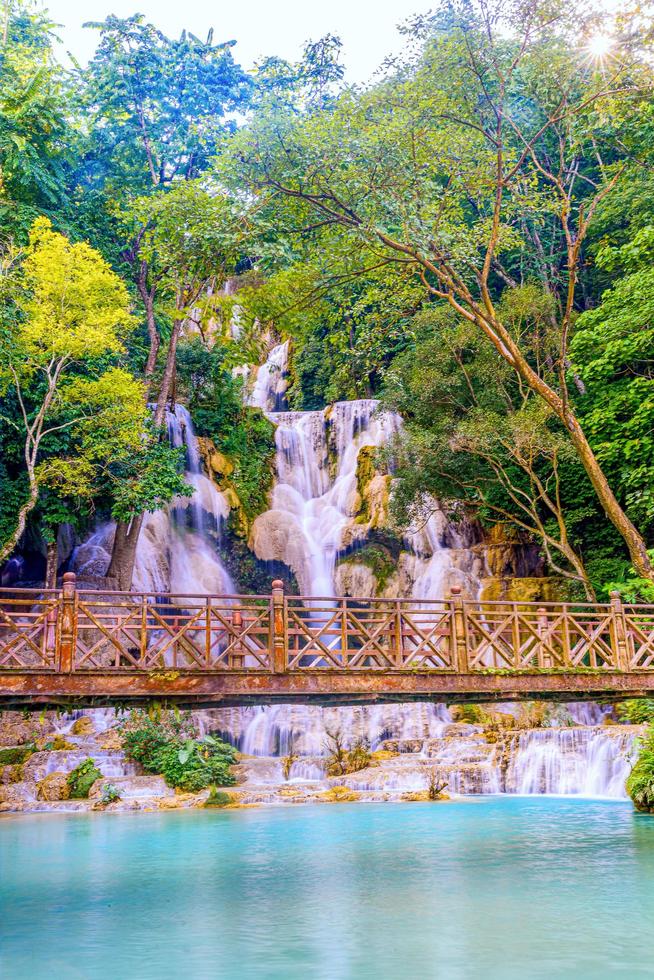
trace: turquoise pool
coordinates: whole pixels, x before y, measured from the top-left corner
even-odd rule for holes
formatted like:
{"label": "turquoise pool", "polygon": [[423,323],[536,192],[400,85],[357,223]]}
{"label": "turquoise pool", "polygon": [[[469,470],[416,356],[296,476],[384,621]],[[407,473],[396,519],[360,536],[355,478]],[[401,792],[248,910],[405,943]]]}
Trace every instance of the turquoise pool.
{"label": "turquoise pool", "polygon": [[447,804],[334,805],[237,811],[5,817],[0,820],[0,975],[3,979],[142,980],[175,978],[235,980],[340,980],[524,978],[633,978],[654,976],[654,819],[636,815],[628,804],[556,799],[491,799]]}

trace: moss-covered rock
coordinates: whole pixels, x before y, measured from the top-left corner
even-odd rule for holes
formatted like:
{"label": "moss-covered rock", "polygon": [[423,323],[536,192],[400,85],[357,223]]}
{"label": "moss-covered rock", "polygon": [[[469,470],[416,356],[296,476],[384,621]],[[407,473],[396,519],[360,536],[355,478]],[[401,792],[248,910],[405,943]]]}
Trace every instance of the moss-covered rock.
{"label": "moss-covered rock", "polygon": [[353,802],[360,799],[360,794],[347,786],[341,785],[334,785],[327,790],[317,795],[316,799],[323,802],[329,802],[333,803],[344,802]]}
{"label": "moss-covered rock", "polygon": [[68,800],[71,796],[71,787],[69,783],[69,777],[66,773],[57,771],[46,775],[37,785],[37,798],[44,801],[53,802]]}
{"label": "moss-covered rock", "polygon": [[69,751],[74,750],[78,747],[60,734],[46,736],[40,736],[36,741],[36,746],[38,751]]}
{"label": "moss-covered rock", "polygon": [[96,780],[102,778],[102,773],[95,764],[93,759],[89,758],[80,763],[68,776],[67,780],[70,798],[75,799],[87,799],[91,789]]}
{"label": "moss-covered rock", "polygon": [[363,446],[359,451],[357,459],[356,478],[357,490],[356,513],[355,522],[367,524],[373,528],[384,527],[387,522],[391,483],[390,475],[379,472],[376,465],[376,457],[377,451],[374,446]]}
{"label": "moss-covered rock", "polygon": [[94,733],[95,730],[92,719],[88,716],[82,716],[75,721],[71,729],[71,734],[78,736],[87,736]]}
{"label": "moss-covered rock", "polygon": [[482,579],[481,601],[534,602],[550,602],[561,601],[566,598],[565,585],[562,580],[555,577],[495,577]]}
{"label": "moss-covered rock", "polygon": [[626,789],[637,810],[646,813],[654,813],[654,724],[650,724],[641,742],[639,755],[626,782]]}
{"label": "moss-covered rock", "polygon": [[0,766],[20,764],[27,760],[33,754],[38,750],[34,741],[23,745],[0,748]]}

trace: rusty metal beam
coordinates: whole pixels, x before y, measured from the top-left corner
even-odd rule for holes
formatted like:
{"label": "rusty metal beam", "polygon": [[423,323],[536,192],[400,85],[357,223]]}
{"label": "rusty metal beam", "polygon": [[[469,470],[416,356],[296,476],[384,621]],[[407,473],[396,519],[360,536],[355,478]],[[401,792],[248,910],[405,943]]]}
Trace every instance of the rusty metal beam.
{"label": "rusty metal beam", "polygon": [[537,700],[593,700],[645,697],[654,695],[654,672],[583,671],[578,673],[459,673],[387,671],[300,670],[281,674],[256,674],[245,670],[219,673],[179,672],[176,677],[113,669],[103,673],[73,673],[0,671],[0,706],[70,704],[134,704],[157,700],[196,706],[225,706],[292,702],[330,704],[381,703],[390,701],[475,702]]}

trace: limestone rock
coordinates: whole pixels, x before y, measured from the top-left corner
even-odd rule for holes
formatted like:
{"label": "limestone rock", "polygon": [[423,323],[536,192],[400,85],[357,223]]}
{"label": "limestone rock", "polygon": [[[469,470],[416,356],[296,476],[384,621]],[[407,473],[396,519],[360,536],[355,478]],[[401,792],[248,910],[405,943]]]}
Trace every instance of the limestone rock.
{"label": "limestone rock", "polygon": [[309,549],[307,540],[293,515],[282,510],[272,509],[257,517],[252,526],[249,545],[259,559],[265,561],[281,561],[291,568],[303,590],[308,588],[307,565]]}
{"label": "limestone rock", "polygon": [[0,719],[0,746],[17,746],[33,741],[35,734],[46,734],[54,729],[53,721],[47,716],[43,717],[35,714],[28,719],[23,718],[22,714],[17,712],[2,712]]}
{"label": "limestone rock", "polygon": [[92,734],[95,730],[92,719],[88,716],[82,716],[75,721],[71,729],[72,735],[84,736]]}
{"label": "limestone rock", "polygon": [[123,740],[119,731],[115,729],[109,729],[103,734],[101,739],[99,742],[101,748],[105,750],[116,751],[121,751],[123,746]]}
{"label": "limestone rock", "polygon": [[335,577],[336,594],[345,596],[370,597],[377,595],[377,580],[371,569],[366,565],[351,561],[340,563],[336,570]]}
{"label": "limestone rock", "polygon": [[138,776],[103,777],[95,781],[89,793],[89,799],[98,799],[102,797],[106,786],[110,785],[116,788],[122,800],[143,798],[164,797],[175,797],[175,791],[167,785],[163,777],[155,775],[140,775]]}
{"label": "limestone rock", "polygon": [[204,437],[198,437],[198,447],[208,473],[221,477],[228,477],[234,472],[234,467],[231,461],[215,447],[215,445],[211,439]]}
{"label": "limestone rock", "polygon": [[390,499],[391,476],[376,473],[367,485],[364,491],[364,503],[367,522],[371,528],[379,528],[385,526],[387,522],[389,497]]}
{"label": "limestone rock", "polygon": [[27,807],[28,804],[36,799],[36,787],[34,784],[22,781],[18,781],[7,785],[0,785],[0,803],[7,804],[9,809],[14,804],[19,803]]}
{"label": "limestone rock", "polygon": [[548,602],[560,600],[564,597],[561,580],[551,577],[509,577],[503,578],[481,578],[481,600],[491,601],[524,602]]}
{"label": "limestone rock", "polygon": [[70,788],[67,782],[68,774],[63,772],[54,772],[45,776],[37,785],[37,799],[45,801],[56,801],[67,800],[70,795]]}

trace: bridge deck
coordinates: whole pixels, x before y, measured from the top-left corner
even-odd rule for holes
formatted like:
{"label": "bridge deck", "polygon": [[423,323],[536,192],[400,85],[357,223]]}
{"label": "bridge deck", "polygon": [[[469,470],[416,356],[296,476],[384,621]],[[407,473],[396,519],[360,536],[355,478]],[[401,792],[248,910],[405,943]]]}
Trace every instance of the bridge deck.
{"label": "bridge deck", "polygon": [[643,696],[654,692],[654,606],[624,606],[616,593],[609,604],[480,602],[463,599],[455,589],[448,599],[432,600],[286,596],[276,581],[269,596],[194,596],[76,590],[75,576],[68,573],[61,591],[3,590],[0,594],[0,708],[12,705],[125,703],[156,699],[195,705],[228,705],[282,701],[345,703],[416,700],[455,701],[542,699],[573,700]]}

